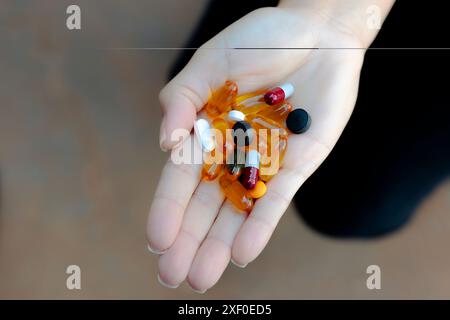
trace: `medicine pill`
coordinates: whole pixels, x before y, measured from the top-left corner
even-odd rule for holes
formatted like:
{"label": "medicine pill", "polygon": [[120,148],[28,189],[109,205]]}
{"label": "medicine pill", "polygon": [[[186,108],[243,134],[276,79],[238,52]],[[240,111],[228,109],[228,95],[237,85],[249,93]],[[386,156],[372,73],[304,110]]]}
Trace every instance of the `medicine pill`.
{"label": "medicine pill", "polygon": [[260,198],[266,193],[267,189],[267,188],[264,182],[260,180],[261,181],[258,181],[253,189],[247,191],[247,195],[252,198],[256,199]]}
{"label": "medicine pill", "polygon": [[[289,132],[300,133],[306,131],[311,123],[309,116],[305,110],[300,109],[294,110],[291,104],[286,100],[293,94],[294,88],[291,83],[286,83],[270,90],[265,89],[257,90],[237,96],[237,84],[228,80],[225,85],[215,91],[205,105],[206,112],[211,119],[211,125],[205,119],[199,119],[194,126],[195,133],[206,156],[202,171],[202,179],[207,180],[213,180],[219,177],[219,184],[226,197],[236,209],[250,213],[254,205],[254,201],[264,196],[267,190],[266,182],[273,178],[279,170],[287,150]],[[216,138],[219,133],[225,138],[222,142]],[[227,158],[222,158],[226,154]]]}
{"label": "medicine pill", "polygon": [[214,92],[208,101],[205,105],[204,108],[208,116],[212,118],[219,116],[221,114],[230,110],[234,107],[238,90],[237,83],[230,81],[226,81],[225,85],[224,85]]}
{"label": "medicine pill", "polygon": [[289,113],[289,114],[286,120],[286,125],[289,130],[294,133],[297,134],[303,133],[307,131],[310,126],[311,123],[311,119],[308,113],[303,109],[296,109]]}
{"label": "medicine pill", "polygon": [[273,120],[278,122],[281,124],[285,121],[287,117],[292,110],[293,108],[291,104],[287,102],[283,102],[283,103],[277,105],[269,106],[258,112],[257,114]]}
{"label": "medicine pill", "polygon": [[256,100],[257,101],[264,102],[264,95],[267,91],[267,89],[261,89],[257,90],[240,95],[239,94],[236,98],[236,106],[243,104],[244,104],[251,99],[254,101]]}
{"label": "medicine pill", "polygon": [[236,108],[236,110],[238,110],[245,114],[246,115],[254,114],[257,113],[267,107],[269,106],[264,102],[256,102],[256,103],[244,105],[238,105]]}
{"label": "medicine pill", "polygon": [[220,174],[224,165],[223,153],[222,152],[220,148],[216,148],[211,152],[209,152],[206,156],[202,169],[202,177],[203,179],[211,181],[217,178]]}
{"label": "medicine pill", "polygon": [[254,188],[256,184],[259,179],[259,168],[260,162],[259,155],[258,151],[254,150],[249,150],[246,160],[245,166],[240,177],[240,180],[242,184],[246,189],[250,190]]}
{"label": "medicine pill", "polygon": [[253,92],[237,97],[234,109],[240,111],[246,115],[256,113],[263,109],[267,107],[267,105],[264,100],[264,95],[267,90],[261,90]]}
{"label": "medicine pill", "polygon": [[226,159],[227,164],[226,165],[228,172],[232,177],[233,179],[237,179],[240,175],[245,165],[245,150],[244,150],[240,148],[235,148],[232,155],[231,155],[230,159]]}
{"label": "medicine pill", "polygon": [[215,146],[214,140],[211,134],[210,130],[210,126],[208,121],[204,119],[198,119],[194,124],[194,131],[198,141],[203,151],[209,152],[213,150],[214,150]]}
{"label": "medicine pill", "polygon": [[238,165],[234,164],[227,164],[227,172],[230,177],[231,180],[237,180],[240,176],[241,175],[243,166]]}
{"label": "medicine pill", "polygon": [[219,175],[222,169],[223,164],[215,163],[211,163],[213,164],[204,164],[203,168],[202,169],[202,177],[206,180],[207,180],[211,181],[216,179]]}
{"label": "medicine pill", "polygon": [[229,175],[222,175],[219,179],[219,183],[227,199],[239,210],[245,211],[249,213],[253,207],[254,202],[252,198],[247,195],[247,191],[241,184],[238,180],[234,180],[230,179]]}
{"label": "medicine pill", "polygon": [[234,142],[237,147],[241,147],[250,145],[254,138],[255,132],[250,124],[246,121],[237,121],[233,126],[233,136]]}
{"label": "medicine pill", "polygon": [[[283,137],[287,137],[288,133],[286,129],[284,129],[282,124],[281,123],[264,116],[259,114],[254,114],[247,116],[247,120],[256,131],[257,131],[261,129],[267,129],[267,135],[271,134],[270,130],[273,129],[278,130],[280,138]],[[270,143],[269,139],[268,142]]]}
{"label": "medicine pill", "polygon": [[241,111],[235,110],[230,110],[228,114],[228,119],[231,121],[235,122],[240,121],[244,121],[245,119],[245,115]]}
{"label": "medicine pill", "polygon": [[[217,134],[216,135],[220,132],[221,136],[221,140],[224,146],[225,146],[226,141],[227,137],[227,130],[230,129],[230,126],[228,122],[221,117],[216,117],[211,123],[212,127],[217,130],[220,131],[215,133]],[[217,135],[216,138],[216,143],[218,139]]]}
{"label": "medicine pill", "polygon": [[274,105],[280,103],[284,100],[289,98],[294,92],[294,88],[292,84],[290,83],[286,83],[282,85],[274,88],[267,92],[264,96],[264,101],[269,105]]}

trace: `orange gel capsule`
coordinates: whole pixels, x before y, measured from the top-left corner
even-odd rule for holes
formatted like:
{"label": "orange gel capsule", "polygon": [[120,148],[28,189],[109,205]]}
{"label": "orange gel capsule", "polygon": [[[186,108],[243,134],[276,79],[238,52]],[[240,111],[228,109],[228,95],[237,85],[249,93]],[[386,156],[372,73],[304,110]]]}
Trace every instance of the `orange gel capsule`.
{"label": "orange gel capsule", "polygon": [[258,137],[258,149],[261,154],[266,153],[268,148],[270,148],[272,141],[272,134],[275,133],[271,131],[278,131],[278,140],[284,140],[287,142],[288,135],[288,131],[278,122],[258,113],[259,114],[255,114],[247,116],[248,121],[255,130]]}
{"label": "orange gel capsule", "polygon": [[280,123],[281,125],[285,121],[288,115],[293,109],[292,105],[289,103],[285,102],[283,103],[278,105],[270,106],[258,112],[258,115],[261,115],[265,117],[273,120]]}
{"label": "orange gel capsule", "polygon": [[220,174],[224,165],[223,153],[222,152],[218,147],[211,152],[206,155],[207,159],[206,157],[202,170],[202,178],[206,180],[211,181],[217,178]]}
{"label": "orange gel capsule", "polygon": [[219,175],[222,169],[223,165],[221,164],[215,163],[211,163],[213,164],[204,164],[202,172],[202,178],[209,181],[215,180]]}
{"label": "orange gel capsule", "polygon": [[231,171],[227,169],[224,174],[224,175],[228,176],[227,177],[230,181],[234,181],[238,179],[240,175],[241,171],[239,168],[232,168],[233,170]]}
{"label": "orange gel capsule", "polygon": [[235,108],[235,109],[240,111],[246,115],[251,115],[259,112],[267,107],[268,107],[268,105],[264,103],[258,102],[254,102],[256,103],[253,103],[245,105],[237,105]]}
{"label": "orange gel capsule", "polygon": [[240,111],[246,115],[253,114],[258,112],[268,107],[269,107],[264,101],[264,94],[266,90],[255,91],[255,92],[240,96],[236,98],[236,106],[233,108]]}
{"label": "orange gel capsule", "polygon": [[229,122],[228,122],[222,117],[216,117],[211,123],[212,127],[218,130],[219,130],[222,135],[222,141],[225,142],[227,131],[225,130],[230,129],[231,129]]}
{"label": "orange gel capsule", "polygon": [[230,179],[228,175],[222,175],[219,180],[219,183],[227,199],[238,209],[249,213],[253,207],[254,202],[252,198],[247,195],[247,191],[241,184],[238,180],[234,180]]}
{"label": "orange gel capsule", "polygon": [[257,100],[264,101],[264,94],[268,91],[265,89],[260,89],[262,90],[257,90],[252,92],[243,94],[236,97],[236,105],[242,104],[244,103],[245,105],[245,101],[249,101],[249,99],[254,99],[252,98],[258,97]]}
{"label": "orange gel capsule", "polygon": [[266,183],[270,181],[272,179],[274,175],[267,175],[261,174],[260,176],[260,180]]}
{"label": "orange gel capsule", "polygon": [[279,134],[280,138],[285,137],[289,136],[287,131],[281,123],[259,114],[251,114],[246,117],[247,120],[255,130],[263,129],[267,129],[268,135],[270,134],[270,130],[273,129],[279,129]]}
{"label": "orange gel capsule", "polygon": [[215,129],[219,131],[214,133],[217,134],[215,135],[219,134],[220,132],[221,138],[220,141],[216,135],[215,137],[215,139],[216,143],[220,143],[218,142],[221,141],[223,148],[223,153],[227,154],[226,153],[230,150],[234,150],[234,145],[232,131],[232,122],[228,121],[227,117],[223,115],[216,118],[211,122],[211,126]]}
{"label": "orange gel capsule", "polygon": [[206,112],[209,117],[213,118],[218,116],[221,114],[230,110],[234,107],[238,90],[237,83],[230,81],[226,81],[225,85],[224,85],[214,92],[204,107]]}

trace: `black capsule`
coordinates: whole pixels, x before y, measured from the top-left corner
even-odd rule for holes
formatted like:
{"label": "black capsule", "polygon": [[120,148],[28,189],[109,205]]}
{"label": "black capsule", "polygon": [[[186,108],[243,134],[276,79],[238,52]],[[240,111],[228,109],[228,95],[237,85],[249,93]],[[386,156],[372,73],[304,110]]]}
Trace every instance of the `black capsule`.
{"label": "black capsule", "polygon": [[243,142],[246,146],[250,145],[254,137],[254,130],[248,122],[244,121],[237,121],[233,126],[233,136],[234,142],[236,146],[241,147]]}
{"label": "black capsule", "polygon": [[297,134],[303,133],[307,131],[310,126],[311,122],[311,118],[307,112],[305,110],[301,109],[296,109],[292,111],[291,111],[288,116],[286,120],[286,125],[289,130],[294,133]]}
{"label": "black capsule", "polygon": [[239,148],[235,148],[232,161],[231,163],[227,163],[227,168],[229,173],[233,176],[238,177],[240,174],[245,165],[245,152],[244,150]]}

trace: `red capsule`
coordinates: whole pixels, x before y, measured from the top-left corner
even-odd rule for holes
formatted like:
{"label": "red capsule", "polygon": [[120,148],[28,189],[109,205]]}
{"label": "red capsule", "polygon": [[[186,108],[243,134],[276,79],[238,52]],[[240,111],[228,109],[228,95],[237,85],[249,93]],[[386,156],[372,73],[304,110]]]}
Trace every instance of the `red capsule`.
{"label": "red capsule", "polygon": [[240,181],[245,188],[249,190],[254,189],[259,179],[259,165],[260,161],[259,157],[260,157],[259,153],[255,150],[250,150],[247,155],[246,163],[244,168],[240,177]]}
{"label": "red capsule", "polygon": [[264,101],[269,105],[274,105],[283,102],[283,100],[287,99],[294,93],[294,89],[293,85],[289,83],[286,83],[282,85],[274,88],[267,92],[264,96]]}
{"label": "red capsule", "polygon": [[258,169],[254,167],[247,167],[243,169],[240,180],[242,184],[246,189],[251,190],[255,188],[256,184],[259,179],[259,169]]}

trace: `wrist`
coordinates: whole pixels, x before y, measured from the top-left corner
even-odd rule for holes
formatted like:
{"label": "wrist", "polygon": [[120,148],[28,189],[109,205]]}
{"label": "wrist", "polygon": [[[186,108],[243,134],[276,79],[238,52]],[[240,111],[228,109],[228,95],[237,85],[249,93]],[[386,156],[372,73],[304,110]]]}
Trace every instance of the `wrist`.
{"label": "wrist", "polygon": [[375,38],[381,26],[395,1],[396,0],[280,0],[278,7],[293,12],[297,12],[302,15],[307,15],[315,17],[321,24],[347,34],[354,38],[362,47],[367,48]]}

